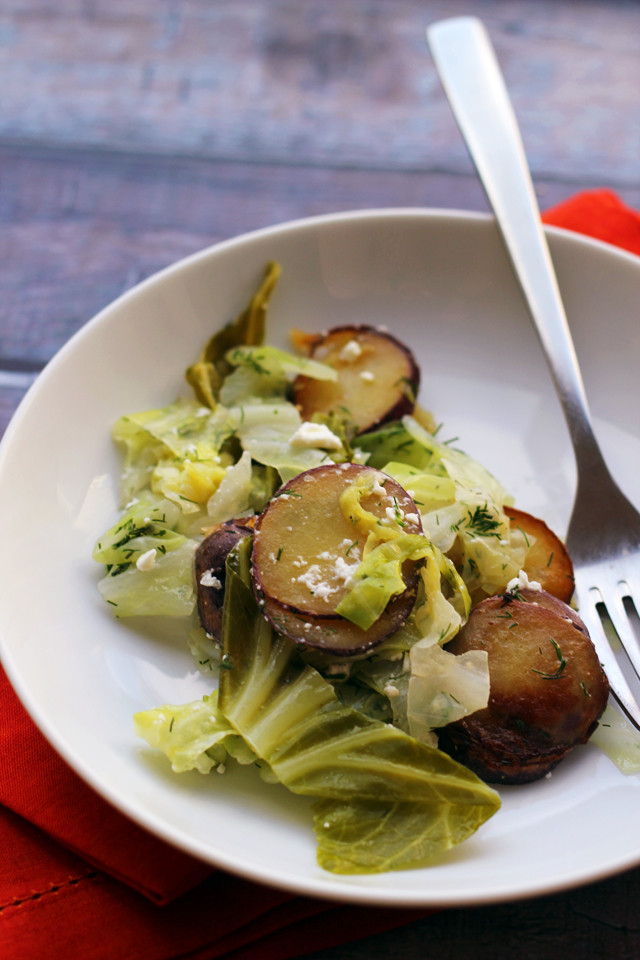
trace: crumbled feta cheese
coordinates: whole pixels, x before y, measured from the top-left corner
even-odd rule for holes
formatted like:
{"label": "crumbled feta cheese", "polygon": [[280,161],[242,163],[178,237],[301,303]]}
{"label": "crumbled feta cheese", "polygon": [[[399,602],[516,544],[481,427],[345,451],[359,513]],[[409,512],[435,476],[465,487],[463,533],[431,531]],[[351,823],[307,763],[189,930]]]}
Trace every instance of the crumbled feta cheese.
{"label": "crumbled feta cheese", "polygon": [[220,774],[224,774],[226,771],[226,767],[223,763],[219,763],[215,768],[217,773]]}
{"label": "crumbled feta cheese", "polygon": [[357,562],[353,563],[349,563],[342,557],[336,558],[334,570],[337,578],[343,582],[344,586],[347,586],[350,582],[356,569],[359,564]]}
{"label": "crumbled feta cheese", "polygon": [[136,566],[139,571],[149,571],[155,566],[156,558],[156,552],[155,548],[153,548],[140,555],[136,561]]}
{"label": "crumbled feta cheese", "polygon": [[371,491],[371,495],[378,497],[385,497],[389,495],[384,485],[379,481],[378,476],[375,476],[375,481]]}
{"label": "crumbled feta cheese", "polygon": [[404,524],[405,516],[398,507],[394,505],[393,507],[386,507],[385,511],[386,517],[388,521],[393,523]]}
{"label": "crumbled feta cheese", "polygon": [[346,555],[353,563],[360,561],[361,557],[360,551],[356,541],[352,541],[344,539],[340,548],[346,551]]}
{"label": "crumbled feta cheese", "polygon": [[214,575],[213,570],[209,569],[203,573],[200,579],[200,585],[207,587],[212,587],[218,589],[222,589],[222,582]]}
{"label": "crumbled feta cheese", "polygon": [[420,519],[418,513],[406,513],[403,518],[408,522],[417,525]]}
{"label": "crumbled feta cheese", "polygon": [[328,450],[338,450],[342,448],[342,442],[325,424],[313,423],[305,420],[292,436],[289,441],[292,446],[327,449]]}
{"label": "crumbled feta cheese", "polygon": [[370,383],[374,382],[375,377],[372,371],[368,370],[365,370],[360,373],[360,378],[364,381]]}
{"label": "crumbled feta cheese", "polygon": [[399,696],[400,692],[398,688],[394,685],[388,682],[383,689],[383,692],[388,698],[392,699]]}
{"label": "crumbled feta cheese", "polygon": [[326,599],[337,591],[338,588],[324,581],[324,576],[323,572],[318,564],[313,564],[306,572],[298,577],[296,581],[306,585],[313,594],[321,599]]}
{"label": "crumbled feta cheese", "polygon": [[518,576],[509,581],[505,590],[509,593],[519,590],[528,589],[536,591],[542,591],[542,586],[538,581],[530,580],[528,576],[524,570],[520,570]]}
{"label": "crumbled feta cheese", "polygon": [[339,359],[344,362],[352,362],[358,359],[362,353],[362,347],[358,341],[354,339],[350,339],[343,347],[339,355]]}

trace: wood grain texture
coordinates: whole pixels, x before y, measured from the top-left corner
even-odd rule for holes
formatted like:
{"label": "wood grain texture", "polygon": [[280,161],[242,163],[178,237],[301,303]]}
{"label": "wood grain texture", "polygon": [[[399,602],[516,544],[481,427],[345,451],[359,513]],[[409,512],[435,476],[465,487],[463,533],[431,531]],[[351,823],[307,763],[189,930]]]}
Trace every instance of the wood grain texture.
{"label": "wood grain texture", "polygon": [[[295,170],[279,164],[251,164],[62,148],[0,147],[0,165],[5,188],[0,197],[0,217],[5,221],[0,237],[0,258],[6,268],[0,276],[0,366],[21,361],[43,365],[76,330],[124,290],[172,262],[210,244],[264,226],[304,216],[374,207],[425,206],[483,210],[489,209],[477,177],[448,171],[435,172],[363,170],[303,165]],[[558,202],[584,185],[581,181],[563,182],[541,180],[536,184],[543,207]],[[625,199],[640,206],[640,187],[625,191]]]}
{"label": "wood grain texture", "polygon": [[[5,0],[4,46],[8,81],[0,122],[0,136],[6,141],[91,146],[236,160],[411,170],[470,169],[425,44],[424,29],[432,20],[470,12],[466,0],[324,0],[184,0],[180,3]],[[640,59],[638,55],[639,6],[627,0],[555,0],[483,0],[472,5],[491,32],[515,105],[534,172],[603,178],[612,186],[637,179],[640,147]]]}

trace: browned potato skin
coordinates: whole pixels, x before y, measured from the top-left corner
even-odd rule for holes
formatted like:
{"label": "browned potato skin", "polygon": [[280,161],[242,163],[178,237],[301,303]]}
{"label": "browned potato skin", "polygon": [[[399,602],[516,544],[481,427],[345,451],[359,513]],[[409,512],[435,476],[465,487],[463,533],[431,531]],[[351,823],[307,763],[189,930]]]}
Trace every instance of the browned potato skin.
{"label": "browned potato skin", "polygon": [[261,609],[263,614],[276,631],[309,648],[328,651],[351,659],[365,656],[376,646],[400,628],[410,614],[416,600],[418,579],[415,575],[405,591],[392,599],[377,621],[367,630],[363,630],[356,625],[341,617],[315,617],[298,613],[271,599],[266,599]]}
{"label": "browned potato skin", "polygon": [[[311,356],[336,368],[338,372],[338,382],[320,381],[299,375],[294,382],[294,401],[300,409],[303,419],[308,420],[316,413],[348,413],[356,434],[364,433],[392,420],[413,412],[420,383],[420,370],[411,351],[393,336],[371,327],[360,325],[334,328],[316,338],[310,349]],[[398,367],[389,383],[383,382],[384,367],[377,371],[375,384],[362,381],[352,382],[351,372],[358,374],[367,368],[367,357],[373,355],[384,358],[385,362],[394,361]],[[356,340],[364,350],[362,356],[354,362],[340,362],[339,352],[351,340]]]}
{"label": "browned potato skin", "polygon": [[[487,650],[491,688],[488,707],[441,730],[440,746],[488,782],[508,784],[527,783],[546,776],[574,746],[587,741],[607,703],[609,685],[585,628],[575,613],[555,598],[533,591],[526,596],[533,594],[537,599],[513,599],[508,595],[488,598],[475,607],[466,625],[446,648],[457,655],[468,650]],[[567,662],[563,669],[551,637]]]}
{"label": "browned potato skin", "polygon": [[527,588],[517,592],[513,599],[536,603],[546,607],[562,617],[571,619],[577,629],[581,631],[585,636],[589,637],[587,629],[578,612],[556,596],[545,590],[538,590]]}
{"label": "browned potato skin", "polygon": [[[225,563],[228,555],[239,541],[253,532],[253,517],[249,520],[230,520],[214,528],[202,542],[196,551],[195,558],[195,572],[197,592],[197,607],[201,624],[207,633],[220,643],[221,639],[222,618],[226,572]],[[220,581],[221,587],[205,586],[200,581],[207,570]]]}
{"label": "browned potato skin", "polygon": [[563,543],[543,521],[529,514],[511,507],[505,507],[505,513],[513,526],[522,530],[527,538],[533,541],[526,555],[524,569],[530,580],[538,581],[544,589],[566,603],[570,601],[574,591],[573,563]]}

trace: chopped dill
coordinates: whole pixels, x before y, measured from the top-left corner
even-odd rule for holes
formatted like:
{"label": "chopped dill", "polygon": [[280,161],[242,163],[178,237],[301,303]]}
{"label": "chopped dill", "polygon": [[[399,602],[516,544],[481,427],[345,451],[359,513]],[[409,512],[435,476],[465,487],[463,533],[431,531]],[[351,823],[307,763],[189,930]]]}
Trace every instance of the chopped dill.
{"label": "chopped dill", "polygon": [[531,667],[531,671],[539,675],[544,679],[555,680],[561,677],[567,664],[567,660],[563,656],[560,647],[553,637],[549,637],[549,641],[553,645],[559,664],[557,671],[553,674],[543,672]]}

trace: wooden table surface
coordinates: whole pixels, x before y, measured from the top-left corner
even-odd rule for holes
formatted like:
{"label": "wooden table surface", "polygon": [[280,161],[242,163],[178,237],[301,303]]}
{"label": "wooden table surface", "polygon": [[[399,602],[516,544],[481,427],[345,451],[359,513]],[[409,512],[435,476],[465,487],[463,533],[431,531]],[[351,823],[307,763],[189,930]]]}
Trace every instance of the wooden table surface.
{"label": "wooden table surface", "polygon": [[[473,12],[482,18],[490,31],[510,88],[542,208],[587,187],[611,187],[630,205],[640,208],[640,5],[634,0],[447,0],[31,0],[4,0],[0,16],[1,103],[0,120],[0,433],[28,387],[58,348],[104,305],[137,282],[185,254],[252,229],[306,215],[374,207],[419,206],[487,210],[486,202],[442,93],[424,41],[424,27],[435,19]],[[556,960],[567,947],[576,958],[637,958],[640,954],[640,869],[580,889],[540,899],[471,909],[451,909],[391,934],[315,954],[315,960],[416,957]]]}

